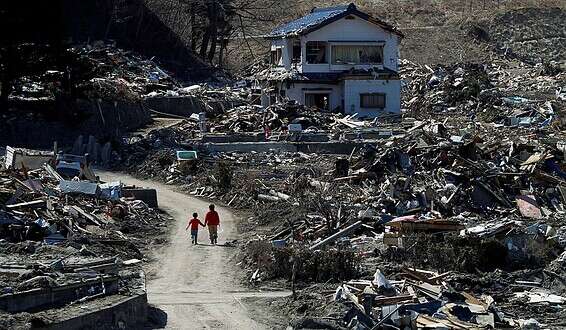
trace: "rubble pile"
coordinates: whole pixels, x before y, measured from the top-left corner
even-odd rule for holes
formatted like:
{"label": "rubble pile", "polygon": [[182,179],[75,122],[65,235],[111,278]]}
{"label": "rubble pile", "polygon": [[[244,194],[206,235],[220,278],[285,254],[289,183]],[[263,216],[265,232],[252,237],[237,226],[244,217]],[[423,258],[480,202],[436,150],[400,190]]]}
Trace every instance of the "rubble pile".
{"label": "rubble pile", "polygon": [[[213,164],[225,161],[234,172],[234,180],[256,174],[262,182],[253,194],[257,201],[283,200],[298,201],[303,197],[301,189],[327,191],[335,186],[345,200],[364,202],[363,196],[368,196],[371,208],[395,216],[402,216],[425,211],[433,211],[432,216],[445,218],[468,212],[479,216],[509,214],[516,213],[514,205],[522,190],[536,195],[537,205],[545,209],[541,216],[550,217],[559,217],[562,198],[556,186],[564,180],[564,151],[563,134],[534,131],[526,128],[506,127],[496,124],[460,121],[449,124],[432,121],[416,121],[403,135],[395,136],[375,145],[369,144],[362,150],[357,150],[347,159],[334,155],[319,155],[302,153],[274,152],[264,153],[258,152],[243,154],[236,153],[200,154],[197,164],[204,169],[188,179],[180,170],[180,163],[175,157],[174,144],[155,153],[155,157],[137,167],[136,171],[148,173],[150,168],[157,174],[176,183],[188,184],[191,189],[196,183],[189,180],[202,180],[204,191],[199,194],[208,196],[215,191],[209,181],[215,179],[205,175],[214,168]],[[337,177],[337,163],[347,163],[346,170]],[[288,197],[280,197],[269,190],[274,190]],[[346,198],[350,188],[354,197]],[[307,180],[305,186],[300,180]]]}
{"label": "rubble pile", "polygon": [[81,314],[86,310],[97,310],[102,306],[119,303],[135,296],[145,296],[145,276],[139,267],[150,249],[164,242],[168,218],[158,212],[157,206],[151,198],[136,199],[138,188],[133,189],[119,182],[99,183],[87,179],[96,179],[82,157],[61,154],[54,158],[55,153],[9,148],[5,160],[8,169],[0,170],[0,259],[0,309],[2,313],[0,327],[17,328],[30,324],[48,326]]}
{"label": "rubble pile", "polygon": [[78,44],[61,51],[49,45],[22,44],[17,49],[20,60],[25,67],[24,74],[15,81],[13,91],[8,98],[13,101],[53,101],[59,95],[68,95],[80,98],[131,101],[139,101],[141,97],[158,90],[176,89],[177,83],[153,61],[144,58],[132,52],[126,51],[116,47],[112,44],[101,42],[96,42],[88,44]]}
{"label": "rubble pile", "polygon": [[520,69],[509,67],[509,63],[473,64],[431,67],[419,65],[405,60],[401,62],[401,74],[406,83],[403,104],[406,110],[405,115],[422,119],[432,116],[439,118],[447,113],[456,114],[491,122],[526,125],[547,125],[557,119],[564,108],[566,98],[561,89],[561,85],[566,81],[566,73],[559,68],[548,71],[548,65],[527,66]]}
{"label": "rubble pile", "polygon": [[[249,101],[250,95],[247,90],[240,88],[234,88],[226,86],[220,86],[204,84],[192,85],[184,87],[178,87],[169,89],[155,90],[145,95],[146,98],[159,97],[191,97],[203,104],[208,115],[213,117],[222,113],[228,108],[232,108],[241,105],[245,104]],[[216,104],[223,104],[225,107],[217,107]]]}
{"label": "rubble pile", "polygon": [[87,247],[91,244],[97,249],[107,250],[122,256],[142,258],[144,254],[138,249],[145,248],[154,243],[150,237],[157,237],[165,231],[166,219],[142,201],[122,197],[122,189],[127,190],[121,183],[98,184],[86,181],[69,181],[61,178],[49,164],[46,168],[25,172],[9,170],[0,173],[2,188],[2,197],[0,201],[4,206],[2,211],[2,234],[3,238],[15,243],[29,240],[41,242],[45,244],[70,244],[70,242],[81,242]]}
{"label": "rubble pile", "polygon": [[[139,268],[140,260],[107,256],[103,257],[78,244],[73,244],[65,246],[41,244],[40,242],[28,241],[14,244],[2,240],[0,247],[3,251],[0,282],[2,289],[0,297],[0,327],[7,329],[22,328],[29,328],[31,324],[49,326],[71,317],[79,315],[86,310],[95,310],[110,303],[117,303],[136,296],[145,294],[145,277]],[[80,311],[73,311],[76,307]]]}
{"label": "rubble pile", "polygon": [[71,67],[71,75],[76,71],[79,80],[84,82],[77,84],[76,88],[89,99],[100,98],[104,99],[137,100],[141,97],[157,90],[167,90],[175,88],[178,83],[165,72],[154,62],[128,51],[123,50],[108,44],[96,43],[92,45],[84,45],[73,47],[68,50],[75,58],[76,68]]}
{"label": "rubble pile", "polygon": [[336,124],[336,120],[342,117],[338,114],[317,112],[293,102],[289,102],[285,104],[278,103],[270,106],[264,109],[260,106],[241,106],[229,110],[224,114],[211,121],[211,131],[223,133],[257,132],[267,128],[271,131],[283,131],[287,130],[289,124],[300,124],[303,129],[312,131],[323,130],[331,130]]}
{"label": "rubble pile", "polygon": [[[442,273],[450,272],[450,287],[437,282],[436,294],[453,289],[470,291],[479,298],[483,294],[491,295],[503,312],[493,310],[490,303],[482,302],[481,322],[507,322],[506,315],[521,307],[522,300],[514,295],[527,289],[522,283],[515,291],[500,291],[510,283],[534,282],[537,288],[556,290],[565,274],[560,257],[564,250],[564,226],[562,222],[566,213],[566,140],[564,134],[550,126],[512,125],[477,121],[456,115],[442,122],[433,120],[404,120],[402,133],[355,149],[350,155],[312,154],[293,152],[208,153],[202,149],[193,160],[182,160],[175,154],[184,144],[164,144],[155,132],[143,144],[148,146],[138,152],[153,155],[130,169],[142,175],[147,174],[169,184],[174,184],[196,196],[220,201],[231,207],[248,211],[250,216],[241,225],[245,232],[254,229],[243,245],[242,265],[246,268],[251,284],[279,278],[294,279],[305,283],[354,278],[378,266],[387,274],[394,274],[396,264]],[[541,321],[551,316],[544,313],[538,316],[532,308],[522,315],[531,315]],[[420,318],[436,322],[438,308]],[[477,324],[471,317],[455,321]],[[378,322],[387,315],[375,316],[373,322]],[[406,299],[420,303],[418,295]],[[458,304],[463,302],[452,297],[449,303]],[[159,139],[159,152],[152,148]],[[353,294],[359,296],[361,292],[354,290]]]}
{"label": "rubble pile", "polygon": [[566,54],[564,50],[566,45],[566,40],[563,29],[561,29],[562,23],[566,18],[566,13],[562,9],[557,7],[553,8],[523,8],[506,12],[502,14],[497,15],[492,19],[484,24],[487,31],[487,39],[494,44],[498,51],[508,57],[513,58],[517,58],[527,63],[532,63],[556,61],[562,61]]}
{"label": "rubble pile", "polygon": [[[197,197],[213,200],[243,212],[240,264],[246,271],[246,280],[253,286],[282,284],[293,288],[294,298],[284,299],[279,307],[293,319],[296,328],[374,329],[383,328],[560,328],[563,307],[566,302],[565,269],[566,228],[563,223],[566,213],[566,95],[563,90],[566,74],[562,65],[551,63],[526,64],[497,59],[487,64],[461,63],[431,67],[402,60],[401,73],[404,83],[402,120],[395,122],[356,120],[356,116],[321,113],[289,102],[276,104],[264,109],[254,104],[252,92],[245,88],[217,89],[201,86],[188,87],[183,93],[205,99],[207,103],[237,99],[245,103],[217,111],[208,106],[206,124],[210,134],[201,131],[203,120],[197,115],[121,146],[121,164],[133,173],[174,185]],[[216,152],[206,144],[283,142],[285,146],[313,142],[348,145],[341,155],[318,153],[307,148],[297,148],[295,152],[284,151]],[[274,72],[253,63],[246,74],[261,72],[275,79]],[[301,124],[297,131],[291,130],[293,124]]]}
{"label": "rubble pile", "polygon": [[[507,285],[517,292],[511,292],[502,288],[497,295],[475,293],[459,288],[455,285],[456,277],[451,272],[441,273],[410,267],[402,266],[396,270],[394,277],[386,277],[380,269],[367,278],[344,281],[333,291],[327,285],[312,293],[300,292],[297,300],[287,299],[273,308],[284,309],[297,316],[293,323],[296,328],[366,329],[391,328],[417,329],[430,328],[455,329],[478,329],[511,328],[516,329],[561,328],[559,315],[563,313],[558,306],[563,301],[560,297],[543,288],[534,288],[539,282],[514,280]],[[559,321],[553,324],[541,323],[535,319],[533,313],[520,313],[519,310],[555,308],[556,316],[549,319]],[[518,313],[505,313],[511,304]]]}

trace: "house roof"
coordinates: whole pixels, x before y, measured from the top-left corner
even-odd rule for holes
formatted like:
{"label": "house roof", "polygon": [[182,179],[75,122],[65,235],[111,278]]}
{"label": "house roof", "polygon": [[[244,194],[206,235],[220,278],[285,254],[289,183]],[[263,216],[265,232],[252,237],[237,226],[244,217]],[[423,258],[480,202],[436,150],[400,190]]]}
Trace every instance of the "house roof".
{"label": "house roof", "polygon": [[324,26],[349,15],[354,15],[379,26],[386,30],[397,34],[403,38],[403,34],[390,24],[373,17],[358,10],[352,2],[350,5],[321,8],[315,8],[307,15],[295,20],[282,25],[271,31],[267,36],[267,38],[273,39],[306,34],[318,29]]}

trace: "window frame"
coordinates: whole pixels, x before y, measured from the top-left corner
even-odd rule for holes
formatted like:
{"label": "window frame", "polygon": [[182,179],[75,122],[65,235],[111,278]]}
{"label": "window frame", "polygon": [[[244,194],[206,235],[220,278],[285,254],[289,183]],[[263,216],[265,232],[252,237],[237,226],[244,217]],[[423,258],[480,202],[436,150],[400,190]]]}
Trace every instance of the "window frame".
{"label": "window frame", "polygon": [[[307,41],[305,45],[305,63],[308,64],[315,64],[313,65],[320,64],[324,64],[326,65],[330,63],[329,60],[329,54],[328,50],[330,46],[329,42],[323,41]],[[309,44],[312,44],[310,43],[315,43],[318,45],[323,45],[324,47],[324,62],[310,62],[309,60],[309,56],[313,56],[313,54],[309,54]],[[314,56],[318,55],[319,54],[314,54]]]}
{"label": "window frame", "polygon": [[[378,44],[379,45],[371,44],[332,44],[330,52],[330,61],[331,65],[384,65],[384,45]],[[340,47],[350,47],[354,48],[369,47],[375,47],[380,50],[380,54],[381,62],[361,62],[355,63],[336,63],[336,49]]]}
{"label": "window frame", "polygon": [[301,63],[302,54],[302,48],[300,40],[296,40],[292,42],[292,57],[291,62],[294,63]]}
{"label": "window frame", "polygon": [[282,57],[283,59],[283,48],[281,47],[276,47],[276,48],[270,50],[271,58],[271,65],[278,66],[278,67],[283,66]]}
{"label": "window frame", "polygon": [[[386,93],[376,92],[370,92],[368,93],[360,93],[360,108],[363,109],[380,109],[382,110],[386,108],[387,104],[387,100]],[[378,106],[364,106],[364,97],[368,97],[367,96],[379,96],[383,97],[383,105],[381,108],[378,104]]]}

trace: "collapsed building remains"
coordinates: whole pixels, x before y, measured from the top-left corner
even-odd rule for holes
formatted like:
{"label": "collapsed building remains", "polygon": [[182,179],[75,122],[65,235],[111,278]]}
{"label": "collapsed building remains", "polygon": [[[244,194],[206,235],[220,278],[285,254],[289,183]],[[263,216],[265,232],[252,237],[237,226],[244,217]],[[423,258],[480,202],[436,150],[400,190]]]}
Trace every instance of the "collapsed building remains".
{"label": "collapsed building remains", "polygon": [[[158,212],[151,196],[138,188],[125,186],[121,183],[97,183],[86,178],[97,180],[83,157],[49,153],[18,149],[8,147],[9,151],[0,174],[0,241],[1,259],[0,328],[78,328],[98,322],[108,328],[131,327],[145,323],[148,313],[145,278],[140,266],[151,246],[163,244],[168,218]],[[142,196],[151,206],[134,196]]]}

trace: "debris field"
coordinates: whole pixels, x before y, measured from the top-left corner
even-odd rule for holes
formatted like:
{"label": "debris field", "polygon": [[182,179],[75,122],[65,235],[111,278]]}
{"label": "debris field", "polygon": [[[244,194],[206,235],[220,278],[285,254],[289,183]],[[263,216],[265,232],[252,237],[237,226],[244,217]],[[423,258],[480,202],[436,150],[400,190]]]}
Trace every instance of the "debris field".
{"label": "debris field", "polygon": [[[166,243],[171,218],[159,210],[155,189],[99,181],[92,163],[168,184],[190,195],[232,208],[240,214],[237,263],[242,268],[241,280],[252,290],[289,289],[290,297],[253,300],[272,316],[270,327],[300,329],[557,329],[566,328],[566,67],[562,61],[563,49],[515,31],[526,43],[500,42],[487,38],[485,27],[473,25],[467,31],[479,46],[493,51],[489,63],[465,62],[431,65],[401,59],[399,72],[402,82],[402,113],[369,119],[311,108],[286,99],[262,108],[257,79],[279,73],[261,61],[253,62],[233,81],[184,84],[160,68],[156,61],[116,47],[112,42],[81,43],[60,52],[28,43],[20,46],[22,62],[34,67],[17,79],[9,100],[14,104],[54,103],[65,97],[133,103],[152,117],[152,130],[146,127],[117,139],[106,136],[78,136],[73,147],[45,151],[7,147],[0,175],[0,328],[45,328],[88,312],[138,296],[146,300],[144,271],[154,249]],[[494,37],[511,33],[501,26],[530,11],[521,10],[501,16],[490,29]],[[6,123],[22,116],[17,110],[1,114]],[[29,118],[42,117],[46,114],[34,111]],[[529,54],[543,46],[540,55]]]}
{"label": "debris field", "polygon": [[0,247],[2,254],[0,260],[2,293],[0,297],[2,313],[0,328],[37,328],[53,326],[107,306],[138,297],[145,302],[139,316],[146,315],[145,275],[140,266],[147,261],[152,247],[165,243],[169,217],[157,211],[156,205],[150,206],[136,197],[140,189],[136,187],[128,187],[119,182],[111,183],[99,183],[86,179],[92,175],[85,167],[77,177],[68,171],[73,168],[69,158],[54,157],[54,152],[40,152],[9,147],[0,175]]}
{"label": "debris field", "polygon": [[[199,85],[189,88],[194,95],[222,95],[246,104],[221,111],[211,106],[206,114],[207,134],[201,131],[202,120],[196,115],[123,142],[115,165],[136,174],[174,185],[195,196],[220,202],[243,212],[240,265],[248,272],[244,281],[255,287],[279,285],[296,290],[293,298],[270,302],[274,313],[285,314],[295,328],[371,329],[380,327],[503,328],[560,328],[564,298],[564,265],[566,198],[566,137],[564,133],[566,95],[562,90],[566,76],[560,65],[522,65],[519,69],[514,62],[503,59],[484,65],[467,63],[433,67],[402,60],[401,73],[405,82],[402,117],[360,121],[354,116],[317,112],[291,102],[276,104],[265,109],[252,105],[254,90],[243,83],[226,90]],[[195,150],[194,157],[180,157],[182,150]],[[300,124],[301,131],[292,131],[292,124]]]}

